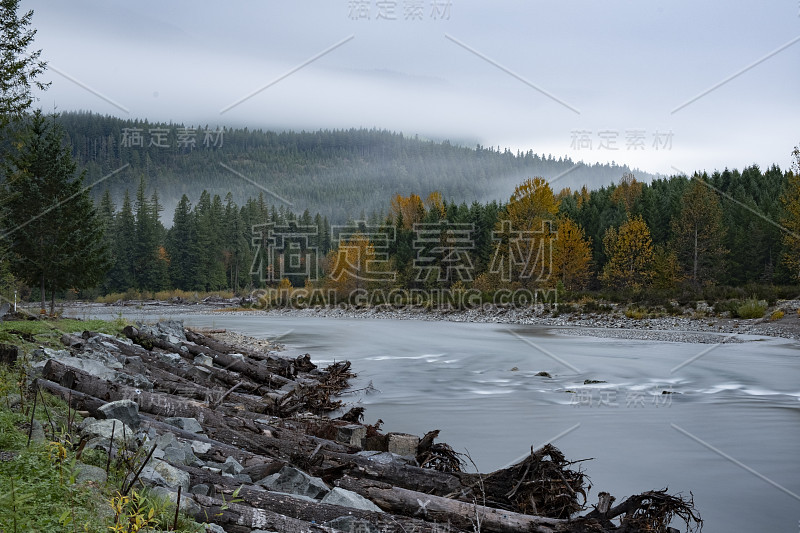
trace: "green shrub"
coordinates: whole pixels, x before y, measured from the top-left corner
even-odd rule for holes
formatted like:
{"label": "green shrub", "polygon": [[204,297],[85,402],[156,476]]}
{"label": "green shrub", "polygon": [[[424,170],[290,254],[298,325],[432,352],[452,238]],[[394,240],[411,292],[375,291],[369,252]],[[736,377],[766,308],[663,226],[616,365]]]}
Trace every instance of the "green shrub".
{"label": "green shrub", "polygon": [[755,298],[751,298],[744,301],[737,309],[737,316],[744,319],[762,318],[768,306],[766,301],[762,300],[756,300]]}
{"label": "green shrub", "polygon": [[771,315],[771,320],[779,320],[783,318],[785,313],[781,310],[775,310]]}

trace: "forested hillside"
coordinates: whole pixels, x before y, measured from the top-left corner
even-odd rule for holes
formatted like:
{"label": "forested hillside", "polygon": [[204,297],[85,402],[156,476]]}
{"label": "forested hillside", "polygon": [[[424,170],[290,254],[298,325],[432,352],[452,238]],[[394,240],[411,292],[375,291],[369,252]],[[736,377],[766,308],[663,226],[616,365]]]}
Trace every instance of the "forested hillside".
{"label": "forested hillside", "polygon": [[[320,213],[336,223],[364,214],[388,212],[390,195],[418,193],[424,196],[436,190],[455,203],[507,199],[515,186],[527,177],[540,176],[550,179],[563,174],[555,183],[554,188],[587,186],[591,189],[610,184],[631,170],[627,166],[578,164],[570,160],[528,152],[524,154],[484,147],[469,148],[414,138],[386,131],[359,129],[307,132],[277,132],[242,129],[218,129],[214,126],[189,126],[122,119],[90,113],[64,113],[59,117],[79,166],[87,169],[86,183],[93,183],[126,164],[131,166],[93,189],[96,200],[107,187],[115,203],[121,203],[126,188],[132,195],[140,176],[145,177],[149,193],[157,189],[169,223],[173,209],[183,194],[195,200],[203,189],[224,196],[230,192],[234,201],[240,204],[262,192],[261,187],[274,194],[269,200],[301,212],[306,209]],[[647,181],[651,175],[635,171],[638,180]]]}

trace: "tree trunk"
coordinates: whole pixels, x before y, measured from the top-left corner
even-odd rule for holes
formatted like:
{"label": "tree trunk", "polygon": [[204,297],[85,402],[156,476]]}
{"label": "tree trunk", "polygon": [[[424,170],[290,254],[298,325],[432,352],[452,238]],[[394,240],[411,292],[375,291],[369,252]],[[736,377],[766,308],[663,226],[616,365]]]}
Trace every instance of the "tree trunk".
{"label": "tree trunk", "polygon": [[569,522],[563,520],[522,514],[465,502],[392,486],[383,482],[362,480],[346,476],[336,482],[338,486],[356,492],[369,499],[385,511],[392,513],[422,518],[428,521],[451,524],[457,528],[469,531],[477,531],[497,533],[517,533],[521,531],[540,533],[552,533],[567,530]]}

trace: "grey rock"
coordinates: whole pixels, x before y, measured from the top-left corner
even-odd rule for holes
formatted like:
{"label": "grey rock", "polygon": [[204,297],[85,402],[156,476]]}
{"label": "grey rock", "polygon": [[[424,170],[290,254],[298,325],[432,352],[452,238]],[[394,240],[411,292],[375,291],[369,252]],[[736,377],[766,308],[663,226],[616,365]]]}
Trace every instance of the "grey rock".
{"label": "grey rock", "polygon": [[226,459],[221,468],[223,473],[227,473],[233,475],[240,474],[244,468],[234,457],[229,456]]}
{"label": "grey rock", "polygon": [[334,529],[346,532],[373,533],[380,533],[380,528],[368,521],[351,516],[342,516],[324,523],[326,525]]}
{"label": "grey rock", "polygon": [[96,466],[82,463],[76,463],[74,472],[76,483],[82,483],[93,482],[101,484],[106,482],[107,476],[104,469]]}
{"label": "grey rock", "polygon": [[331,490],[321,479],[313,477],[295,468],[288,466],[284,466],[280,471],[257,482],[257,484],[263,486],[269,490],[310,497],[318,499],[322,497]]}
{"label": "grey rock", "polygon": [[21,403],[21,394],[11,393],[13,394],[8,394],[3,403],[7,403],[5,404],[12,409],[22,404]]}
{"label": "grey rock", "polygon": [[213,358],[210,356],[200,354],[202,355],[197,355],[194,359],[194,363],[197,365],[201,365],[209,367],[213,367]]}
{"label": "grey rock", "polygon": [[45,439],[45,435],[43,427],[41,423],[37,420],[33,420],[32,428],[31,433],[31,440],[34,442],[43,442]]}
{"label": "grey rock", "polygon": [[400,463],[416,465],[416,462],[413,456],[402,456],[389,452],[365,451],[356,453],[358,455],[367,457],[369,460],[379,464],[386,465],[393,463]]}
{"label": "grey rock", "polygon": [[120,420],[132,428],[139,428],[140,420],[138,409],[138,405],[134,401],[127,399],[106,403],[97,410],[107,419],[116,419]]}
{"label": "grey rock", "polygon": [[[203,524],[204,529],[204,533],[226,533],[224,529],[220,526],[216,524]],[[254,530],[250,532],[253,533],[257,533],[255,532],[259,530]]]}
{"label": "grey rock", "polygon": [[327,494],[322,498],[321,502],[340,506],[375,512],[384,512],[379,507],[369,500],[356,493],[339,487],[335,487]]}
{"label": "grey rock", "polygon": [[358,424],[348,424],[350,425],[340,426],[337,431],[336,441],[355,447],[362,448],[365,444],[367,428]]}
{"label": "grey rock", "polygon": [[[183,492],[180,502],[180,510],[192,516],[193,516],[201,512],[201,507]],[[161,498],[169,501],[173,504],[177,504],[177,491],[173,491],[165,487],[158,486],[151,488],[151,494],[152,494]]]}
{"label": "grey rock", "polygon": [[120,420],[114,419],[96,420],[92,418],[85,419],[80,428],[80,435],[88,440],[99,439],[105,442],[104,446],[108,446],[108,442],[111,437],[113,428],[115,446],[122,445],[127,438],[129,444],[134,443],[134,431]]}
{"label": "grey rock", "polygon": [[171,417],[164,420],[165,423],[169,424],[189,432],[196,433],[202,433],[203,429],[199,422],[195,418],[179,417]]}
{"label": "grey rock", "polygon": [[190,445],[192,449],[195,454],[204,454],[211,450],[212,447],[210,443],[203,442],[199,441],[192,441]]}
{"label": "grey rock", "polygon": [[190,492],[193,494],[204,496],[209,496],[211,489],[208,484],[198,484],[191,487]]}
{"label": "grey rock", "polygon": [[184,492],[188,492],[190,481],[190,475],[161,460],[157,460],[152,465],[148,464],[141,472],[139,478],[145,483],[151,486],[159,486],[166,487],[177,490],[178,486],[181,486]]}
{"label": "grey rock", "polygon": [[113,381],[139,389],[147,391],[153,391],[154,387],[153,383],[142,374],[129,374],[119,372]]}
{"label": "grey rock", "polygon": [[173,353],[159,353],[158,355],[159,359],[168,364],[177,364],[181,362],[181,356],[177,354]]}
{"label": "grey rock", "polygon": [[174,465],[187,465],[187,458],[185,453],[183,450],[176,447],[170,447],[164,450],[163,460]]}
{"label": "grey rock", "polygon": [[417,449],[419,442],[419,437],[415,435],[400,433],[388,433],[388,451],[402,456],[416,456]]}
{"label": "grey rock", "polygon": [[248,484],[252,484],[253,482],[252,478],[248,474],[240,473],[241,474],[237,474],[233,475],[233,479],[238,482]]}
{"label": "grey rock", "polygon": [[208,466],[207,465],[200,468],[204,469],[213,474],[221,474],[221,472],[222,472],[220,468]]}

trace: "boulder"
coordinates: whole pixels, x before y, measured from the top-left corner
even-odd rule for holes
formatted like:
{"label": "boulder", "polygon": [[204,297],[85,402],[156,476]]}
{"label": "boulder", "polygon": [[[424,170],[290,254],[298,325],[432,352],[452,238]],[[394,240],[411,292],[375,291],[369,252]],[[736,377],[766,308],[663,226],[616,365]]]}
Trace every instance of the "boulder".
{"label": "boulder", "polygon": [[86,418],[80,426],[80,436],[90,441],[97,439],[100,447],[107,447],[112,434],[112,428],[114,433],[114,442],[115,446],[120,446],[125,442],[124,439],[127,438],[128,444],[132,444],[134,440],[134,431],[120,420],[114,419],[97,420],[93,418]]}
{"label": "boulder", "polygon": [[335,487],[322,498],[321,503],[325,503],[362,510],[376,512],[384,512],[380,508],[371,501],[356,493],[339,487]]}
{"label": "boulder", "polygon": [[244,468],[234,457],[229,456],[226,459],[221,468],[221,472],[229,474],[234,475],[240,474]]}
{"label": "boulder", "polygon": [[[198,515],[201,511],[200,505],[196,504],[190,496],[185,493],[181,494],[180,506],[180,510],[192,516]],[[158,486],[151,488],[151,494],[158,497],[171,502],[173,505],[177,503],[177,491],[173,491],[165,487]]]}
{"label": "boulder", "polygon": [[349,424],[344,426],[340,426],[337,432],[336,441],[354,447],[363,448],[366,438],[367,428],[358,424]]}
{"label": "boulder", "polygon": [[138,409],[138,405],[134,401],[127,399],[106,403],[98,409],[105,419],[115,419],[120,420],[128,426],[132,428],[138,428],[140,424],[140,419]]}
{"label": "boulder", "polygon": [[203,429],[199,422],[195,418],[179,417],[171,417],[164,420],[165,423],[169,424],[189,432],[194,433],[202,433]]}
{"label": "boulder", "polygon": [[193,359],[195,364],[209,367],[213,367],[213,357],[206,355],[202,354],[197,356]]}
{"label": "boulder", "polygon": [[92,482],[98,484],[102,484],[106,482],[107,476],[104,469],[96,466],[82,463],[77,463],[74,470],[75,480],[76,483],[83,483]]}
{"label": "boulder", "polygon": [[313,477],[291,466],[284,466],[278,473],[268,476],[256,483],[272,491],[304,496],[317,499],[321,498],[331,490],[320,478]]}
{"label": "boulder", "polygon": [[389,453],[394,453],[401,456],[416,456],[417,449],[419,442],[419,437],[415,435],[400,433],[390,433],[387,435],[388,449]]}
{"label": "boulder", "polygon": [[146,484],[152,486],[161,486],[176,490],[181,485],[183,492],[188,492],[190,484],[190,475],[187,473],[161,460],[155,460],[154,464],[148,464],[141,472],[139,478]]}

